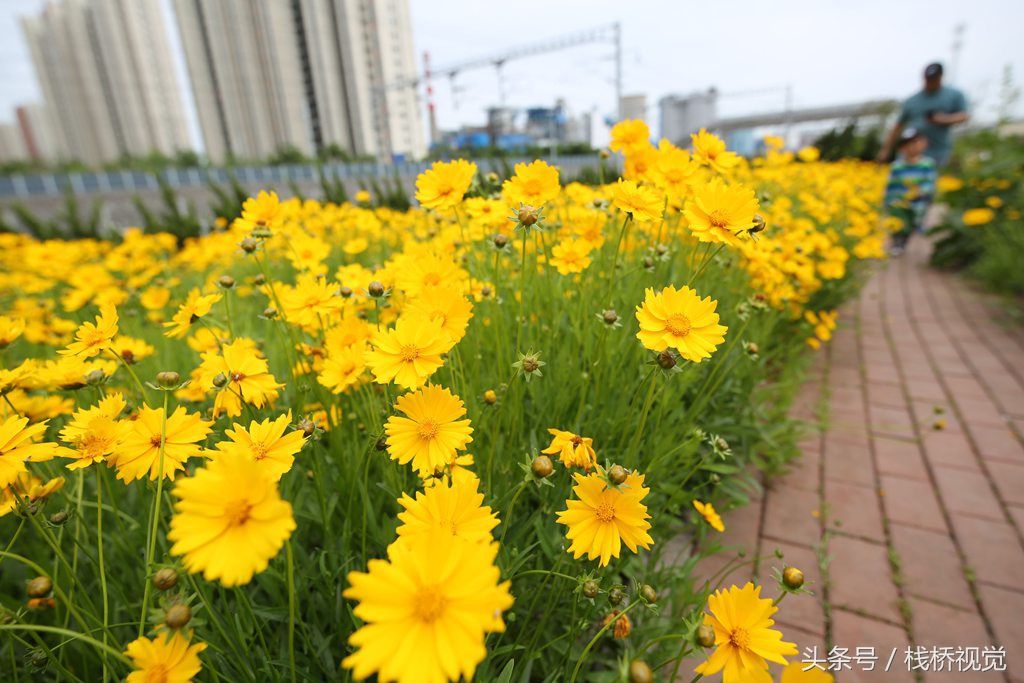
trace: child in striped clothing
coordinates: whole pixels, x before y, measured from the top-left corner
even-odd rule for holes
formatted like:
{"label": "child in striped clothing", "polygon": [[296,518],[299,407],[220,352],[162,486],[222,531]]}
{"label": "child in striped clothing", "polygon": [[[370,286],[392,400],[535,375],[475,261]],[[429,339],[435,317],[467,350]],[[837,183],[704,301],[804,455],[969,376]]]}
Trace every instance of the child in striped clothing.
{"label": "child in striped clothing", "polygon": [[898,149],[899,153],[891,167],[885,194],[885,207],[887,213],[901,221],[900,229],[893,233],[890,252],[894,257],[902,254],[912,233],[922,227],[924,216],[933,198],[937,171],[936,163],[924,154],[927,148],[927,140],[921,132],[913,128],[907,128],[902,132]]}

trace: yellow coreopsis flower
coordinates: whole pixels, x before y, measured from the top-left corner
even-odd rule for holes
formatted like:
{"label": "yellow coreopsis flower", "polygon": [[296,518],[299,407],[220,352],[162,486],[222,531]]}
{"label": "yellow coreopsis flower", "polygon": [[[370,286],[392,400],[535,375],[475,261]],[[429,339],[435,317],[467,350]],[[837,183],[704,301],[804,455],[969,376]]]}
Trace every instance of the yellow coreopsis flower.
{"label": "yellow coreopsis flower", "polygon": [[46,431],[46,421],[31,425],[26,417],[12,416],[0,421],[0,490],[14,483],[20,474],[27,472],[26,461],[47,461],[62,451],[57,443],[37,443],[36,439],[40,438]]}
{"label": "yellow coreopsis flower", "polygon": [[[176,472],[184,468],[184,463],[188,458],[201,455],[203,450],[200,444],[211,431],[211,423],[201,419],[198,414],[190,414],[181,406],[165,419],[164,408],[154,408],[144,405],[130,422],[128,428],[107,459],[118,470],[117,477],[127,483],[148,475],[150,480],[156,480],[162,471],[164,476],[173,481]],[[163,440],[163,456],[161,459],[161,444]]]}
{"label": "yellow coreopsis flower", "polygon": [[456,478],[449,482],[440,482],[422,492],[418,492],[414,498],[405,494],[397,501],[405,509],[397,517],[402,523],[397,530],[399,541],[408,541],[430,535],[439,531],[473,542],[490,542],[492,538],[491,531],[500,522],[489,506],[483,505],[484,495],[478,492],[479,479],[474,478]]}
{"label": "yellow coreopsis flower", "polygon": [[450,286],[439,286],[424,289],[409,302],[403,313],[406,318],[426,321],[435,320],[440,322],[442,330],[449,335],[453,345],[462,340],[466,333],[469,321],[473,316],[471,302],[460,291]]}
{"label": "yellow coreopsis flower", "polygon": [[587,437],[583,437],[571,432],[550,428],[547,430],[553,437],[551,443],[542,453],[550,455],[558,455],[560,461],[567,467],[580,467],[588,471],[598,463],[596,453],[592,445],[594,439]]}
{"label": "yellow coreopsis flower", "polygon": [[143,307],[150,311],[158,311],[163,309],[168,303],[170,299],[171,293],[170,289],[164,287],[152,286],[143,291],[139,297],[139,301]]}
{"label": "yellow coreopsis flower", "polygon": [[743,588],[735,586],[716,592],[708,598],[708,609],[712,614],[705,614],[704,623],[714,627],[716,648],[707,661],[696,667],[695,672],[708,677],[722,670],[724,683],[771,683],[772,679],[768,669],[768,661],[786,665],[785,656],[797,655],[796,644],[782,641],[782,633],[772,628],[774,622],[771,618],[778,610],[771,599],[760,597],[761,587],[748,582]]}
{"label": "yellow coreopsis flower", "polygon": [[322,367],[317,379],[321,384],[329,389],[335,394],[343,393],[358,383],[366,367],[366,346],[363,342],[355,345],[338,348],[329,352],[323,363]]}
{"label": "yellow coreopsis flower", "polygon": [[574,238],[561,241],[552,248],[550,262],[562,276],[581,272],[591,265],[590,253],[593,249],[593,245],[589,241]]}
{"label": "yellow coreopsis flower", "polygon": [[420,318],[400,318],[393,329],[380,329],[372,339],[372,350],[366,353],[366,363],[373,373],[377,383],[386,384],[393,381],[401,387],[409,389],[422,386],[433,373],[443,365],[442,355],[453,347],[450,335],[443,330],[440,321]]}
{"label": "yellow coreopsis flower", "polygon": [[237,219],[235,225],[241,229],[250,231],[257,228],[273,229],[279,225],[281,217],[281,205],[277,193],[260,191],[256,197],[246,199],[243,204],[241,217]]}
{"label": "yellow coreopsis flower", "polygon": [[411,462],[414,469],[421,474],[431,474],[449,464],[459,451],[464,451],[472,440],[472,429],[469,419],[462,419],[467,412],[462,400],[444,388],[434,385],[429,385],[399,397],[395,408],[406,416],[390,416],[385,425],[386,443],[390,457],[402,464]]}
{"label": "yellow coreopsis flower", "polygon": [[367,572],[350,572],[344,596],[360,603],[352,610],[365,624],[349,637],[349,643],[357,650],[343,661],[343,666],[352,669],[356,679],[362,680],[375,673],[381,683],[443,683],[462,679],[471,680],[477,665],[486,657],[485,634],[505,630],[501,614],[513,605],[508,582],[500,582],[500,573],[495,563],[498,547],[497,543],[470,542],[440,529],[415,540],[394,544],[388,548],[388,560],[370,560]]}
{"label": "yellow coreopsis flower", "polygon": [[702,128],[699,132],[691,135],[694,159],[721,173],[729,172],[739,164],[741,158],[733,152],[727,151],[725,142],[715,135]]}
{"label": "yellow coreopsis flower", "polygon": [[249,583],[254,575],[266,569],[269,562],[280,550],[295,528],[291,504],[280,498],[275,477],[249,454],[223,451],[191,477],[178,480],[172,493],[177,499],[167,538],[172,542],[171,553],[182,557],[186,569],[192,573],[202,572],[205,579],[230,587]]}
{"label": "yellow coreopsis flower", "polygon": [[172,317],[171,321],[164,323],[165,330],[165,336],[172,338],[180,338],[186,335],[194,322],[206,315],[211,311],[213,305],[221,299],[221,294],[202,295],[198,289],[193,289],[189,294],[187,299]]}
{"label": "yellow coreopsis flower", "polygon": [[651,134],[648,126],[643,120],[635,119],[629,119],[618,122],[612,127],[609,148],[614,151],[627,153],[637,147],[649,145]]}
{"label": "yellow coreopsis flower", "polygon": [[241,337],[232,343],[223,345],[219,351],[204,352],[198,374],[200,383],[205,387],[214,387],[214,380],[222,375],[225,383],[217,393],[214,404],[214,417],[224,413],[234,418],[241,414],[243,401],[260,409],[276,400],[280,388],[285,385],[277,382],[270,372],[267,361],[254,350],[254,342]]}
{"label": "yellow coreopsis flower", "polygon": [[962,215],[962,220],[965,226],[979,226],[989,223],[994,220],[996,215],[993,209],[985,207],[975,208],[966,210]]}
{"label": "yellow coreopsis flower", "polygon": [[247,430],[242,424],[234,423],[233,428],[224,431],[229,440],[220,442],[216,446],[218,452],[245,456],[258,463],[274,480],[278,480],[291,469],[295,456],[302,448],[306,439],[302,431],[295,430],[285,433],[291,421],[291,414],[287,413],[273,420],[268,418],[260,422],[251,421]]}
{"label": "yellow coreopsis flower", "polygon": [[656,221],[662,217],[664,206],[664,198],[655,188],[645,185],[639,185],[633,180],[619,180],[613,187],[612,205],[616,208],[629,214],[635,221],[642,222]]}
{"label": "yellow coreopsis flower", "polygon": [[477,169],[477,165],[462,158],[448,162],[435,162],[431,168],[421,173],[416,180],[416,200],[425,208],[439,210],[449,210],[459,205],[470,186]]}
{"label": "yellow coreopsis flower", "polygon": [[102,462],[111,455],[128,430],[129,425],[118,420],[126,405],[122,395],[118,393],[112,393],[94,406],[76,411],[71,420],[62,430],[60,434],[61,439],[72,447],[62,451],[60,456],[73,458],[72,462],[67,465],[68,469],[80,469],[94,463]]}
{"label": "yellow coreopsis flower", "polygon": [[35,502],[46,498],[63,487],[65,480],[63,476],[50,479],[45,482],[41,479],[28,472],[20,473],[12,484],[0,490],[0,518],[14,510],[20,502]]}
{"label": "yellow coreopsis flower", "polygon": [[717,302],[708,297],[701,299],[694,290],[686,286],[678,290],[670,284],[660,292],[656,293],[649,287],[645,292],[645,299],[642,305],[638,305],[635,312],[640,328],[636,336],[646,348],[658,352],[671,348],[677,350],[683,358],[695,362],[708,358],[723,341],[728,328],[719,324],[719,316],[716,312]]}
{"label": "yellow coreopsis flower", "polygon": [[558,197],[561,191],[558,169],[539,159],[529,164],[521,163],[515,165],[515,174],[504,182],[502,188],[504,197],[510,205],[515,206],[522,204],[536,207],[540,207]]}
{"label": "yellow coreopsis flower", "polygon": [[59,351],[60,355],[72,355],[87,358],[93,357],[110,347],[111,342],[118,332],[118,315],[115,307],[111,304],[107,304],[101,307],[100,313],[94,322],[85,322],[75,331],[75,341],[71,342],[66,348]]}
{"label": "yellow coreopsis flower", "polygon": [[719,532],[724,532],[725,529],[723,521],[711,503],[704,503],[698,500],[693,500],[693,506],[697,511],[713,529]]}
{"label": "yellow coreopsis flower", "polygon": [[154,347],[143,340],[123,335],[119,335],[111,342],[111,348],[129,365],[133,364],[151,356],[155,353]]}
{"label": "yellow coreopsis flower", "polygon": [[740,244],[739,235],[753,228],[759,205],[753,190],[741,185],[727,185],[718,178],[697,189],[696,195],[685,203],[684,212],[690,231],[702,242],[722,242],[735,246]]}
{"label": "yellow coreopsis flower", "polygon": [[299,277],[295,286],[280,286],[277,291],[277,297],[280,302],[285,320],[292,324],[304,327],[318,328],[339,313],[345,303],[339,294],[339,286],[314,274],[307,273]]}
{"label": "yellow coreopsis flower", "polygon": [[14,318],[0,315],[0,349],[4,349],[23,334],[25,327],[25,320],[20,318]]}
{"label": "yellow coreopsis flower", "polygon": [[201,662],[198,656],[206,647],[205,643],[192,644],[179,630],[168,636],[158,635],[152,639],[141,637],[128,644],[124,654],[131,659],[135,670],[127,675],[127,683],[190,683],[201,669]]}
{"label": "yellow coreopsis flower", "polygon": [[573,490],[578,500],[566,500],[567,509],[558,513],[557,522],[568,527],[567,538],[572,542],[568,550],[577,559],[586,555],[588,559],[599,559],[599,566],[606,566],[613,557],[618,559],[623,543],[635,554],[640,546],[648,550],[654,541],[647,532],[651,527],[646,505],[641,502],[650,489],[644,486],[644,476],[634,472],[628,474],[625,482],[620,486],[612,486],[601,473],[596,472],[588,475],[574,474],[575,483]]}
{"label": "yellow coreopsis flower", "polygon": [[820,156],[820,152],[816,147],[808,146],[800,149],[797,153],[797,157],[802,161],[806,163],[811,163],[819,160]]}

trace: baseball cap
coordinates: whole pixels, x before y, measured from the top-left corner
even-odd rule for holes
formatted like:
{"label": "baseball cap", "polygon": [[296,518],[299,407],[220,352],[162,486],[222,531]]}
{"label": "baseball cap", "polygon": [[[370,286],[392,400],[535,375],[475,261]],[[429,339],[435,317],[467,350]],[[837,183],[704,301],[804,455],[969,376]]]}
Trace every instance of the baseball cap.
{"label": "baseball cap", "polygon": [[924,71],[924,78],[930,79],[940,77],[943,75],[943,67],[941,63],[936,62],[928,65],[927,66]]}

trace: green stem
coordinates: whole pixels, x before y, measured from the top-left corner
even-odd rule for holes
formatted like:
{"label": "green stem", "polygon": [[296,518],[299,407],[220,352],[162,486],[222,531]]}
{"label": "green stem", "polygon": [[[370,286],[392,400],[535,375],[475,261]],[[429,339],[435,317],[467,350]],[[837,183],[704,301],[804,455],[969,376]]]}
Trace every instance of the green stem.
{"label": "green stem", "polygon": [[289,621],[288,630],[288,642],[290,673],[292,683],[297,680],[296,673],[296,665],[294,639],[295,634],[296,612],[296,599],[294,581],[294,563],[292,547],[290,540],[286,542],[287,572],[288,596]]}
{"label": "green stem", "polygon": [[152,564],[156,549],[156,539],[158,530],[164,474],[164,459],[166,440],[166,428],[169,392],[164,390],[163,410],[161,422],[161,435],[159,453],[157,488],[153,503],[147,541],[147,548],[145,568],[145,585],[138,631],[139,638],[144,634],[151,590],[151,583],[150,578]]}
{"label": "green stem", "polygon": [[613,619],[609,620],[595,635],[585,647],[578,660],[571,677],[569,683],[575,683],[579,673],[590,651],[602,635],[612,627],[618,619],[625,617],[626,614],[643,601],[639,598],[631,603],[618,615]]}
{"label": "green stem", "polygon": [[45,625],[23,624],[5,624],[0,626],[0,631],[15,631],[19,630],[37,632],[51,633],[62,635],[74,640],[80,640],[87,643],[109,655],[114,657],[123,663],[127,666],[131,667],[132,663],[125,655],[107,644],[78,632],[63,628]]}
{"label": "green stem", "polygon": [[[97,529],[97,541],[98,565],[101,588],[101,594],[103,614],[103,644],[107,646],[107,630],[109,622],[109,611],[107,581],[105,566],[103,538],[102,473],[97,466],[95,469],[97,485],[97,515],[96,519]],[[103,680],[106,681],[108,676],[106,651],[103,650]]]}

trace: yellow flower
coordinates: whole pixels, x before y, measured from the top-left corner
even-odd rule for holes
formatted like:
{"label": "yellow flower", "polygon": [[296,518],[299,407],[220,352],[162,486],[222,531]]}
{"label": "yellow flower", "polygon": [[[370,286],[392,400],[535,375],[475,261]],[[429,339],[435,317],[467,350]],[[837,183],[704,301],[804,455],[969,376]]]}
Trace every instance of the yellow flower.
{"label": "yellow flower", "polygon": [[696,668],[695,672],[706,677],[723,671],[723,683],[772,683],[767,661],[787,665],[786,655],[797,655],[796,644],[782,641],[782,633],[772,628],[774,622],[771,618],[778,609],[769,598],[760,598],[761,587],[748,582],[743,588],[732,586],[728,589],[718,591],[708,598],[708,608],[711,614],[705,614],[704,623],[714,627],[716,649],[707,660]]}
{"label": "yellow flower", "polygon": [[295,456],[303,447],[305,440],[303,432],[295,430],[285,433],[291,421],[291,413],[286,413],[273,420],[267,418],[261,422],[251,421],[247,431],[240,423],[234,423],[233,428],[226,430],[225,435],[230,441],[220,441],[216,446],[218,452],[248,457],[255,462],[276,481],[291,469]]}
{"label": "yellow flower", "polygon": [[581,239],[565,239],[552,247],[550,263],[555,266],[560,275],[565,275],[581,272],[591,265],[591,259],[589,255],[593,248],[591,243]]}
{"label": "yellow flower", "polygon": [[342,393],[358,383],[366,367],[366,351],[365,344],[357,344],[350,346],[338,348],[329,352],[318,375],[318,382],[336,394]]}
{"label": "yellow flower", "polygon": [[716,171],[723,173],[730,171],[739,164],[741,158],[733,152],[727,151],[725,142],[716,136],[702,128],[699,132],[691,135],[694,158],[701,163],[709,166]]}
{"label": "yellow flower", "polygon": [[498,543],[473,543],[439,530],[413,541],[393,544],[388,550],[388,560],[370,560],[367,572],[350,572],[345,597],[359,602],[353,613],[365,623],[348,640],[356,651],[342,662],[344,667],[352,669],[356,679],[362,680],[375,673],[381,683],[441,683],[472,678],[476,667],[486,657],[485,634],[505,630],[501,614],[513,605],[508,582],[500,582],[500,573],[495,563]]}
{"label": "yellow flower", "polygon": [[986,224],[994,220],[996,213],[990,208],[984,207],[982,208],[974,208],[966,210],[962,216],[962,220],[965,226],[977,226]]}
{"label": "yellow flower", "polygon": [[373,349],[366,354],[366,363],[373,373],[377,383],[386,384],[392,381],[406,389],[422,386],[433,373],[443,365],[442,355],[452,348],[451,336],[442,329],[441,321],[432,320],[400,318],[393,329],[380,329],[372,340]]}
{"label": "yellow flower", "polygon": [[73,355],[85,358],[94,357],[110,346],[112,339],[118,334],[118,315],[115,307],[111,304],[107,304],[101,307],[100,313],[94,322],[85,322],[75,331],[75,341],[69,344],[66,348],[59,351],[60,355]]}
{"label": "yellow flower", "polygon": [[18,318],[14,318],[0,315],[0,349],[4,349],[24,333],[25,326],[25,320]]}
{"label": "yellow flower", "polygon": [[741,244],[738,235],[754,227],[754,219],[759,207],[754,191],[742,185],[727,185],[718,178],[698,189],[694,197],[685,203],[684,214],[688,222],[690,231],[702,242],[722,242],[735,246]]}
{"label": "yellow flower", "polygon": [[260,409],[276,400],[280,388],[285,386],[277,382],[270,372],[267,361],[256,352],[252,341],[241,337],[231,343],[223,345],[219,351],[211,351],[202,354],[202,363],[198,370],[199,381],[203,387],[213,388],[215,378],[222,374],[226,383],[216,394],[213,413],[214,417],[224,413],[234,418],[241,414],[243,401]]}
{"label": "yellow flower", "polygon": [[64,476],[50,479],[46,482],[28,472],[23,472],[17,476],[16,480],[10,485],[0,490],[0,518],[12,511],[22,502],[26,500],[30,503],[47,498],[53,493],[61,489],[65,482]]}
{"label": "yellow flower", "polygon": [[27,417],[11,416],[0,422],[0,490],[14,483],[20,474],[27,472],[26,461],[44,461],[60,454],[60,446],[55,443],[35,443],[36,439],[42,436],[46,430],[46,421],[29,426]]}
{"label": "yellow flower", "polygon": [[630,119],[621,121],[614,125],[611,130],[611,141],[609,146],[612,151],[618,151],[626,153],[636,148],[650,144],[650,130],[644,120]]}
{"label": "yellow flower", "polygon": [[441,482],[423,492],[417,492],[415,499],[405,494],[398,501],[405,510],[397,515],[402,524],[397,529],[399,543],[430,536],[437,531],[461,538],[471,542],[483,543],[492,541],[491,531],[500,522],[489,506],[483,505],[484,495],[478,492],[479,480],[462,478],[448,482]]}
{"label": "yellow flower", "polygon": [[962,180],[956,177],[944,175],[938,178],[935,183],[937,191],[940,193],[947,193],[956,191],[962,188],[964,184]]}
{"label": "yellow flower", "polygon": [[275,479],[267,469],[246,453],[222,452],[191,477],[178,480],[172,494],[178,499],[167,537],[173,543],[171,554],[183,557],[184,566],[191,573],[201,572],[207,581],[219,580],[222,585],[229,587],[249,583],[255,573],[262,572],[288,539],[295,528],[291,505],[280,497]]}
{"label": "yellow flower", "polygon": [[210,432],[211,423],[202,420],[198,414],[190,414],[182,407],[177,408],[165,421],[163,407],[154,409],[144,404],[107,460],[118,469],[117,477],[127,483],[148,475],[150,480],[157,480],[161,470],[161,435],[165,434],[163,447],[162,470],[164,476],[173,481],[176,471],[184,469],[184,463],[188,458],[201,455],[203,450],[200,444]]}
{"label": "yellow flower", "polygon": [[285,319],[292,324],[305,327],[319,328],[325,319],[330,319],[342,309],[344,303],[338,292],[338,285],[314,274],[306,273],[299,277],[295,286],[278,286],[277,295]]}
{"label": "yellow flower", "polygon": [[72,470],[86,467],[91,464],[102,462],[112,454],[128,430],[129,424],[117,421],[126,405],[121,393],[113,393],[100,401],[96,406],[76,411],[71,420],[62,430],[60,434],[61,439],[72,446],[71,450],[66,449],[61,452],[61,457],[70,457],[75,459],[66,466]]}
{"label": "yellow flower", "polygon": [[154,347],[143,340],[123,335],[117,335],[111,344],[111,348],[124,360],[124,362],[130,365],[149,357],[155,353]]}
{"label": "yellow flower", "polygon": [[698,512],[712,528],[719,532],[724,532],[725,529],[723,521],[711,503],[704,503],[698,500],[693,500],[693,506]]}
{"label": "yellow flower", "polygon": [[558,455],[560,461],[567,467],[580,467],[588,471],[598,463],[596,453],[592,446],[593,440],[588,437],[582,437],[571,432],[550,428],[547,430],[553,437],[551,443],[542,453],[552,455]]}
{"label": "yellow flower", "polygon": [[708,297],[701,299],[693,289],[685,286],[678,290],[670,285],[657,294],[649,287],[645,292],[645,299],[642,305],[636,307],[636,316],[640,328],[636,336],[646,348],[658,352],[671,348],[677,350],[683,358],[695,362],[708,358],[723,341],[728,328],[719,324],[719,316],[716,312],[717,302]]}
{"label": "yellow flower", "polygon": [[662,217],[664,206],[664,197],[656,190],[650,186],[640,185],[631,180],[619,180],[613,187],[612,206],[630,214],[635,221],[642,222],[656,221]]}
{"label": "yellow flower", "polygon": [[130,643],[124,652],[132,661],[135,670],[127,676],[127,683],[189,683],[201,671],[201,662],[198,656],[206,647],[205,643],[190,644],[187,638],[178,630],[168,637],[159,635],[152,639],[141,637]]}
{"label": "yellow flower", "polygon": [[545,161],[537,160],[529,164],[521,163],[515,165],[515,174],[504,182],[502,187],[504,196],[507,202],[513,206],[523,204],[535,207],[540,207],[558,197],[560,193],[559,174],[558,169],[549,165]]}
{"label": "yellow flower", "polygon": [[800,149],[797,153],[797,157],[802,161],[806,163],[811,163],[819,160],[820,156],[820,152],[816,147],[808,146]]}
{"label": "yellow flower", "polygon": [[355,195],[355,202],[362,204],[368,204],[372,201],[372,197],[369,191],[362,189],[357,191]]}
{"label": "yellow flower", "polygon": [[465,282],[469,275],[455,263],[450,256],[418,251],[404,254],[396,260],[396,285],[411,296],[416,296],[427,289],[446,284],[453,286],[457,283]]}
{"label": "yellow flower", "polygon": [[385,425],[386,442],[390,458],[404,464],[411,462],[414,469],[421,474],[431,474],[449,464],[459,451],[464,451],[472,440],[472,429],[469,419],[462,419],[466,412],[463,402],[446,389],[435,385],[427,385],[421,389],[398,397],[395,408],[406,417],[390,416]]}
{"label": "yellow flower", "polygon": [[463,159],[459,159],[449,162],[435,162],[431,168],[420,174],[416,181],[416,199],[425,209],[448,210],[458,206],[471,184],[477,169],[475,164]]}
{"label": "yellow flower", "polygon": [[281,216],[281,207],[277,192],[260,191],[256,198],[247,198],[243,204],[241,217],[236,221],[236,225],[242,229],[251,231],[256,228],[262,228],[273,229],[279,225]]}
{"label": "yellow flower", "polygon": [[202,295],[196,288],[189,292],[186,302],[181,305],[170,321],[163,324],[166,329],[165,336],[172,338],[180,338],[186,335],[194,322],[206,315],[211,311],[213,305],[221,299],[221,294]]}
{"label": "yellow flower", "polygon": [[574,475],[576,484],[572,489],[579,500],[566,500],[567,509],[558,513],[557,522],[569,527],[566,537],[572,542],[568,550],[577,559],[585,555],[590,559],[599,558],[599,566],[606,566],[613,557],[618,559],[623,542],[633,553],[638,552],[638,546],[648,550],[654,541],[647,532],[651,527],[646,505],[641,502],[650,490],[644,487],[644,476],[631,471],[622,486],[612,487],[600,473]]}
{"label": "yellow flower", "polygon": [[139,300],[142,306],[148,310],[153,311],[158,311],[164,308],[170,300],[171,292],[169,288],[153,286],[148,288],[140,295]]}
{"label": "yellow flower", "polygon": [[680,149],[663,139],[659,145],[653,168],[649,174],[654,184],[671,198],[677,201],[688,192],[699,168],[699,164],[692,160],[689,153],[685,150]]}
{"label": "yellow flower", "polygon": [[442,329],[450,338],[452,345],[457,344],[465,336],[469,321],[473,316],[471,302],[456,289],[448,285],[422,289],[408,304],[402,315],[412,320],[418,320],[422,322],[439,321]]}
{"label": "yellow flower", "polygon": [[1004,203],[1003,199],[1001,197],[994,195],[988,196],[985,200],[985,204],[989,207],[993,209],[997,209],[1002,207]]}

